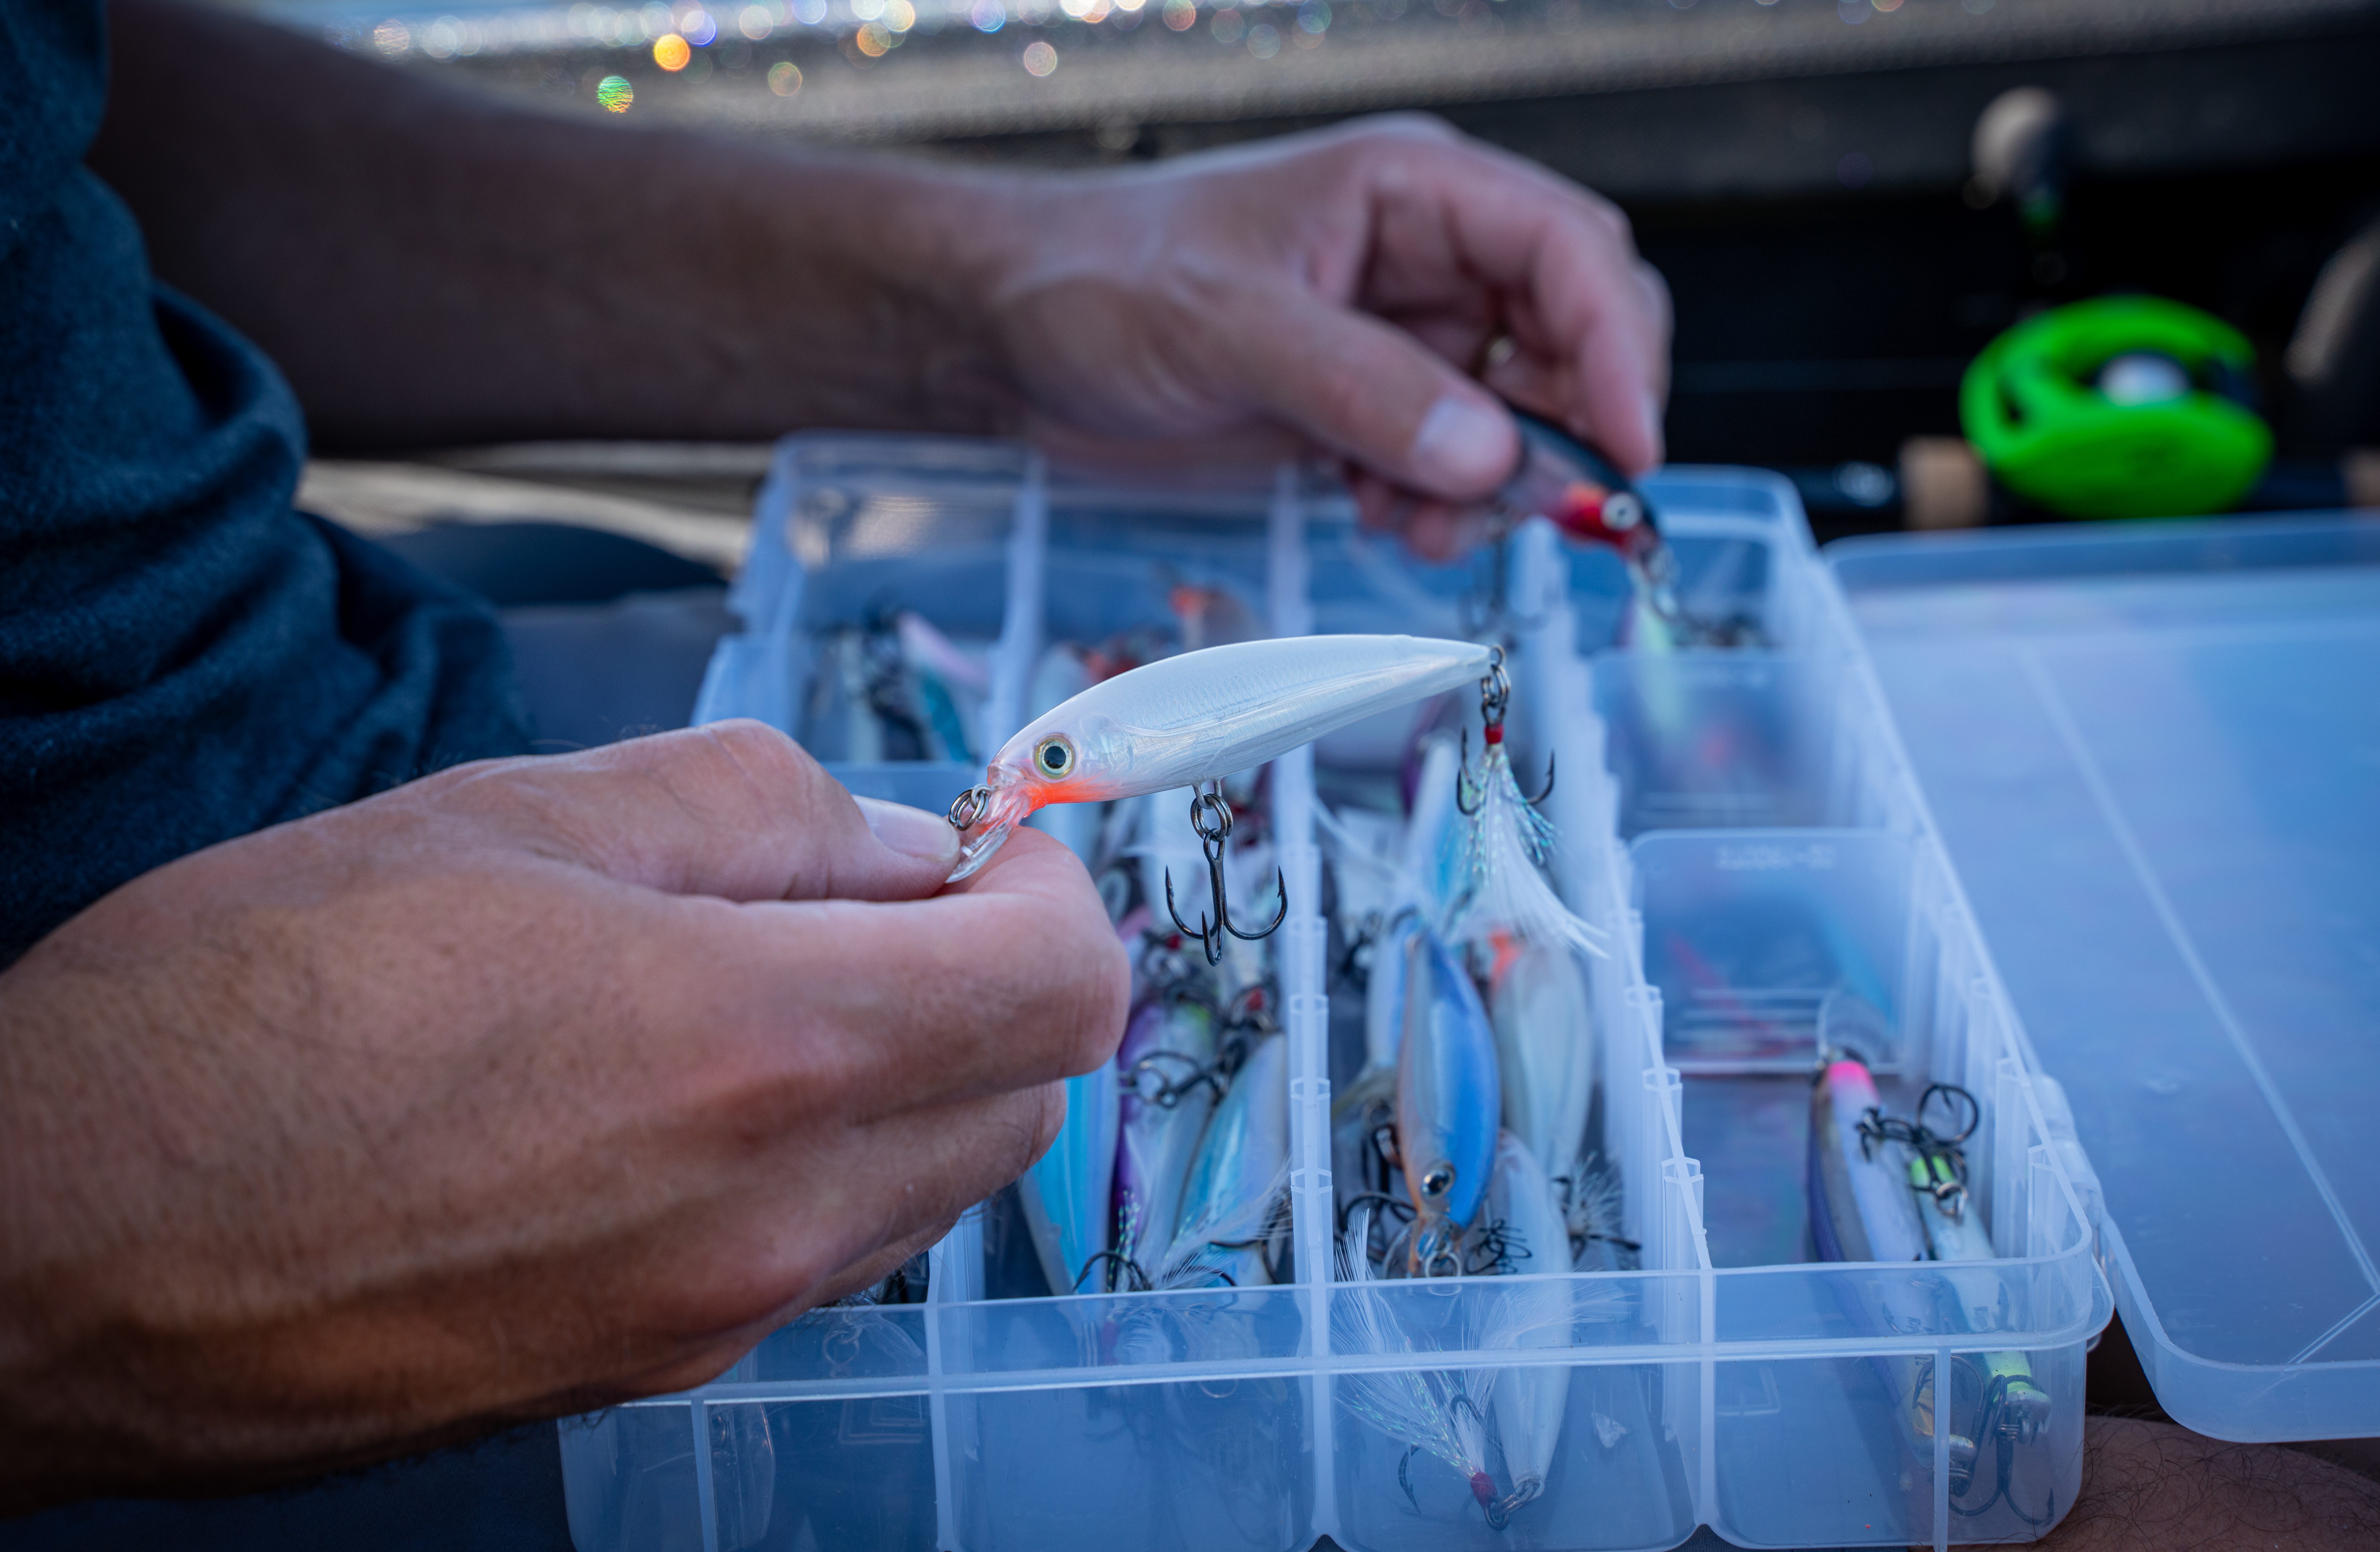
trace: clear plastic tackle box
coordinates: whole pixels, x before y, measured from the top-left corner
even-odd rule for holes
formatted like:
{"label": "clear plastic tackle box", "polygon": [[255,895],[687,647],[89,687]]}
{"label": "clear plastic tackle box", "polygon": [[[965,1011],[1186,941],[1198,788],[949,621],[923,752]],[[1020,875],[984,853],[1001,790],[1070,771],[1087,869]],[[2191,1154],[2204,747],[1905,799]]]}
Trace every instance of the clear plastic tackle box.
{"label": "clear plastic tackle box", "polygon": [[[1269,491],[1217,492],[1059,480],[1019,446],[952,439],[805,435],[781,445],[732,605],[745,629],[717,649],[695,720],[753,715],[805,738],[853,789],[941,810],[1019,723],[1043,642],[1132,629],[1185,585],[1238,602],[1269,634],[1362,630],[1461,636],[1498,623],[1515,638],[1513,741],[1531,776],[1554,760],[1555,885],[1611,945],[1591,966],[1601,1151],[1617,1173],[1633,1270],[1342,1284],[1334,1277],[1330,968],[1317,794],[1378,772],[1378,739],[1335,737],[1276,761],[1262,789],[1292,913],[1271,947],[1289,1045],[1292,1281],[1262,1287],[1007,1298],[978,1214],[933,1250],[926,1301],[813,1311],[710,1385],[562,1424],[569,1528],[580,1551],[874,1548],[1299,1552],[1325,1534],[1351,1552],[1454,1547],[1673,1548],[1704,1524],[1744,1546],[1882,1546],[2035,1539],[2071,1506],[2081,1473],[2084,1351],[2111,1314],[2097,1187],[2062,1094],[2015,1018],[1840,585],[1814,551],[1790,483],[1750,470],[1674,469],[1649,481],[1694,610],[1755,620],[1762,647],[1653,654],[1617,650],[1628,589],[1618,560],[1524,528],[1500,563],[1427,567],[1361,531],[1336,488],[1284,470]],[[1806,1261],[1809,1081],[1828,999],[1850,990],[1870,1012],[1869,1045],[1888,1094],[1956,1082],[1982,1110],[1966,1154],[1997,1260],[1878,1265]],[[1378,1428],[1359,1401],[1386,1377],[1420,1374],[1556,1386],[1562,1422],[1545,1492],[1492,1529],[1461,1475]],[[902,759],[833,747],[836,662],[856,622],[911,608],[978,663],[979,697]],[[2036,1431],[1954,1471],[1950,1445],[1998,1357],[2021,1353],[2049,1405]]]}

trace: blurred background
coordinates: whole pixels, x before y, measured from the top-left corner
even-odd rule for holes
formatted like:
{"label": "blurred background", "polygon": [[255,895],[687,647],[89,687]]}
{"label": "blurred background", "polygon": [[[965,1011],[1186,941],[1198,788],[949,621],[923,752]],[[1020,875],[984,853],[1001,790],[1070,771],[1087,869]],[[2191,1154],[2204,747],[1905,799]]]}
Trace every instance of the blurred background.
{"label": "blurred background", "polygon": [[[1989,479],[1961,430],[1961,380],[1987,343],[2029,316],[2080,299],[2139,292],[2184,303],[2239,331],[2253,359],[2240,370],[2180,363],[2197,387],[2248,409],[2271,429],[2271,449],[2235,509],[2379,503],[2380,401],[2380,0],[1328,0],[1223,6],[1212,0],[783,0],[374,8],[342,0],[258,0],[250,9],[358,54],[556,111],[690,126],[764,140],[886,148],[973,161],[1072,167],[1168,155],[1387,109],[1422,108],[1600,190],[1622,205],[1676,297],[1675,377],[1667,429],[1673,460],[1772,466],[1794,476],[1820,535],[2053,518],[2059,505]],[[730,560],[745,494],[762,466],[758,449],[500,448],[418,466],[318,466],[309,499],[369,528],[507,507],[509,483],[539,481],[577,493],[567,521],[659,522]]]}

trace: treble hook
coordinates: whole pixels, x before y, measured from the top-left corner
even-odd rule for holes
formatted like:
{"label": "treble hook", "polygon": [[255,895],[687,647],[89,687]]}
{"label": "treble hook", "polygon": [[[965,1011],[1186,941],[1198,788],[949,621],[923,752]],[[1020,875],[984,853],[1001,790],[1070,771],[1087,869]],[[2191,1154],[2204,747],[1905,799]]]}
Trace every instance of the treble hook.
{"label": "treble hook", "polygon": [[[1503,724],[1512,689],[1501,646],[1491,646],[1490,672],[1481,679],[1481,706],[1485,743],[1492,748],[1502,744]],[[1461,734],[1461,753],[1458,766],[1456,801],[1459,811],[1467,817],[1477,815],[1486,797],[1484,786],[1469,775],[1467,728]],[[1533,806],[1542,804],[1554,788],[1555,758],[1549,752],[1547,776],[1541,790],[1534,796],[1524,794],[1524,800]]]}
{"label": "treble hook", "polygon": [[1200,940],[1209,966],[1220,963],[1225,932],[1245,941],[1256,941],[1270,935],[1284,923],[1287,912],[1285,876],[1277,866],[1277,888],[1281,895],[1280,909],[1272,922],[1257,932],[1243,931],[1231,922],[1228,911],[1222,858],[1232,823],[1232,808],[1220,793],[1219,781],[1212,791],[1194,790],[1191,810],[1191,825],[1201,839],[1209,873],[1213,907],[1212,924],[1204,914],[1196,930],[1183,921],[1176,905],[1169,869],[1165,874],[1168,910],[1181,935]]}

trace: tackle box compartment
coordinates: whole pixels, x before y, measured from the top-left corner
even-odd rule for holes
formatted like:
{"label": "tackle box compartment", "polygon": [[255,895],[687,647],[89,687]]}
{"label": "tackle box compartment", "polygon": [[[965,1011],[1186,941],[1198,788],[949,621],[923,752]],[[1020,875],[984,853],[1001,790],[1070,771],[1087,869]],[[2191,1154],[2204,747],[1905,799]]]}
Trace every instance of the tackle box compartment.
{"label": "tackle box compartment", "polygon": [[2127,1334],[2165,1411],[2194,1431],[2241,1441],[2370,1437],[2380,1433],[2380,1170],[2370,1144],[2372,1095],[2380,1090],[2380,514],[2367,512],[2041,529],[1836,545],[1832,560],[1975,912],[2042,1061],[2063,1083],[2104,1178],[2103,1246]]}
{"label": "tackle box compartment", "polygon": [[[698,719],[750,715],[794,731],[804,613],[839,556],[801,545],[804,507],[895,513],[868,560],[932,618],[935,589],[999,592],[998,661],[1013,687],[989,743],[1022,721],[1026,678],[1052,621],[1159,575],[1261,577],[1270,632],[1379,629],[1468,634],[1496,607],[1515,639],[1515,747],[1556,761],[1554,883],[1610,947],[1592,967],[1604,1147],[1617,1168],[1636,1269],[1342,1285],[1334,1276],[1328,974],[1315,764],[1348,757],[1335,739],[1273,763],[1270,815],[1292,909],[1274,947],[1290,1058],[1295,1282],[1266,1288],[989,1298],[979,1215],[935,1247],[925,1303],[813,1311],[710,1384],[562,1424],[570,1531],[579,1549],[1222,1547],[1295,1552],[1326,1534],[1351,1552],[1424,1547],[1672,1548],[1702,1524],[1743,1546],[1844,1546],[2033,1539],[2070,1505],[2080,1471],[2083,1350],[2109,1313],[2089,1167],[2001,992],[1836,584],[1813,551],[1790,484],[1743,470],[1671,470],[1647,483],[1680,553],[1689,605],[1756,621],[1761,648],[1665,654],[1622,650],[1625,573],[1533,524],[1509,544],[1501,580],[1418,566],[1357,530],[1333,483],[1284,470],[1267,489],[1204,493],[1069,481],[1017,447],[964,439],[797,436],[781,445],[732,605],[745,626],[715,656]],[[1969,1155],[1998,1260],[1866,1267],[1801,1260],[1809,1077],[1820,1009],[1848,988],[1874,1011],[1888,1093],[1939,1079],[1967,1087],[1984,1112]],[[1560,1375],[1562,1424],[1546,1493],[1492,1530],[1461,1476],[1358,1413],[1383,1381]],[[1991,1354],[2021,1351],[2053,1404],[2037,1434],[1953,1485],[1948,1431],[1912,1404],[1941,1375],[1953,1426]],[[980,768],[911,763],[834,768],[855,788],[941,809]],[[974,574],[939,564],[942,479],[979,547]]]}

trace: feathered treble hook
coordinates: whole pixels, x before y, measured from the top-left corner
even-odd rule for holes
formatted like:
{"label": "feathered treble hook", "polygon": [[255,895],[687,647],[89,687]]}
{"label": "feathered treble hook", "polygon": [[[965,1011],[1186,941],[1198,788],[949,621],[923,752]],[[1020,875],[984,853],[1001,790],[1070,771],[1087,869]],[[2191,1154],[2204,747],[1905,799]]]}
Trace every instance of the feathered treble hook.
{"label": "feathered treble hook", "polygon": [[1220,793],[1219,781],[1212,791],[1194,790],[1191,807],[1192,828],[1200,836],[1209,873],[1213,908],[1212,923],[1204,913],[1196,930],[1183,921],[1176,905],[1169,869],[1165,874],[1168,911],[1181,935],[1199,940],[1210,965],[1220,964],[1225,933],[1249,942],[1269,936],[1286,921],[1287,908],[1285,875],[1278,866],[1276,886],[1281,897],[1280,908],[1272,922],[1258,931],[1244,931],[1231,922],[1228,910],[1222,857],[1232,823],[1232,808]]}
{"label": "feathered treble hook", "polygon": [[[1504,665],[1502,648],[1493,648],[1489,674],[1481,680],[1481,705],[1485,741],[1491,749],[1502,743],[1504,717],[1511,692],[1511,680]],[[1457,809],[1466,816],[1476,816],[1485,797],[1485,786],[1469,774],[1467,728],[1462,732],[1456,796]],[[1549,752],[1547,776],[1542,789],[1533,796],[1523,793],[1524,800],[1533,806],[1540,805],[1552,793],[1555,776],[1555,759]]]}

